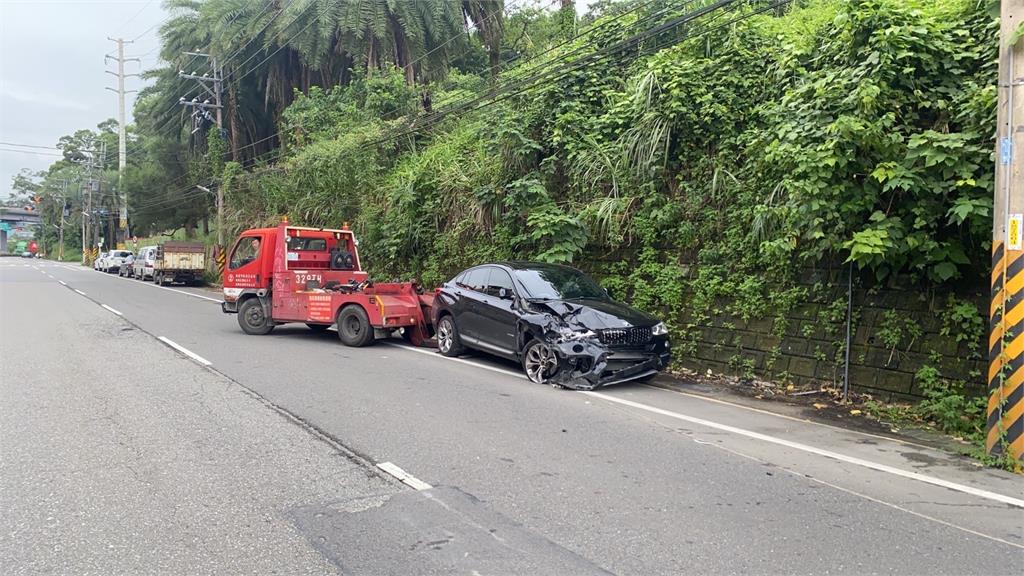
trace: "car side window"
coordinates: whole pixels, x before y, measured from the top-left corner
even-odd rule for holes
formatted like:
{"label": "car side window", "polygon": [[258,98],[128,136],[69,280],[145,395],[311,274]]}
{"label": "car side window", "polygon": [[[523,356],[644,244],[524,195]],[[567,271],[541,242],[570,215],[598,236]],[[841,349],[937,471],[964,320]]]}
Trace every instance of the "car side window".
{"label": "car side window", "polygon": [[461,283],[465,287],[475,291],[484,292],[488,281],[489,271],[489,267],[482,267],[471,270],[465,274]]}
{"label": "car side window", "polygon": [[512,280],[508,273],[499,268],[491,267],[485,292],[488,296],[499,297],[501,289],[505,289],[509,293],[513,292],[513,287]]}

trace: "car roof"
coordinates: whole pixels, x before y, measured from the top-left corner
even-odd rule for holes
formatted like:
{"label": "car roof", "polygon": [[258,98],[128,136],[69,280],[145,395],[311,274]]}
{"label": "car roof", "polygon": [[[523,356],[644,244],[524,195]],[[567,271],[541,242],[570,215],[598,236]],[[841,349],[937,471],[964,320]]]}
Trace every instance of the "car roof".
{"label": "car roof", "polygon": [[522,261],[501,261],[487,264],[492,265],[501,266],[513,270],[564,270],[568,269],[573,270],[577,269],[567,265],[540,262]]}

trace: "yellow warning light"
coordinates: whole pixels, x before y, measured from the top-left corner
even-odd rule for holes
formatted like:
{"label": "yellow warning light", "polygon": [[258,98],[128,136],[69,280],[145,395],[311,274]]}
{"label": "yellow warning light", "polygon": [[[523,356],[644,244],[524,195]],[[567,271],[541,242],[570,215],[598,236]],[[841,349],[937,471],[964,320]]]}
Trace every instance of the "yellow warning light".
{"label": "yellow warning light", "polygon": [[349,228],[349,223],[346,221],[347,222],[343,222],[342,229],[343,230],[347,231],[351,228]]}
{"label": "yellow warning light", "polygon": [[282,215],[280,221],[283,224],[287,224],[289,223],[288,216],[286,215]]}

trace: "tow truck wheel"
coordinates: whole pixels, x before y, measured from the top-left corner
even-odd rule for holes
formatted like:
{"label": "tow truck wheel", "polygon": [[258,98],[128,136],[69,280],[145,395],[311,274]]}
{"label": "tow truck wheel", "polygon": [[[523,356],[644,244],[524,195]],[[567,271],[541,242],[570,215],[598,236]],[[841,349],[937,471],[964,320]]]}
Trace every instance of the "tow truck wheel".
{"label": "tow truck wheel", "polygon": [[340,310],[337,317],[337,323],[339,338],[346,346],[359,347],[366,346],[374,341],[374,331],[369,322],[368,315],[360,305],[347,305]]}
{"label": "tow truck wheel", "polygon": [[238,310],[238,322],[241,328],[246,334],[255,335],[263,335],[267,334],[273,330],[274,325],[266,315],[264,307],[258,298],[251,298],[244,301]]}
{"label": "tow truck wheel", "polygon": [[453,317],[449,315],[445,315],[439,320],[436,336],[439,350],[441,354],[449,357],[456,357],[464,353],[464,348],[461,343]]}
{"label": "tow truck wheel", "polygon": [[529,380],[536,383],[546,384],[551,376],[557,372],[557,359],[553,350],[546,344],[538,340],[532,340],[528,345],[523,356],[523,364],[524,370]]}

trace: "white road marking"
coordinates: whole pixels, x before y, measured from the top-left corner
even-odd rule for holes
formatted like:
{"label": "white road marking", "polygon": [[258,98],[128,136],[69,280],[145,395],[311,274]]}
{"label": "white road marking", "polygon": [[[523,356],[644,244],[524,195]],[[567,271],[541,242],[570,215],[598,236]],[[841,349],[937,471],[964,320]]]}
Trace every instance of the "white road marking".
{"label": "white road marking", "polygon": [[158,339],[167,345],[181,353],[205,366],[210,366],[212,363],[200,356],[167,338],[161,335]]}
{"label": "white road marking", "polygon": [[443,360],[447,360],[461,363],[503,374],[523,379],[527,379],[525,375],[521,373],[508,370],[459,358],[447,357],[442,355],[435,350],[427,349],[387,342],[388,345],[408,350],[414,352],[429,355]]}
{"label": "white road marking", "polygon": [[1024,509],[1024,500],[948,481],[938,478],[850,456],[804,444],[740,428],[690,416],[594,391],[585,391],[584,394],[649,412],[723,431],[795,449],[882,472],[950,489]]}
{"label": "white road marking", "polygon": [[[620,404],[743,436],[781,445],[886,473],[939,486],[1018,507],[1024,509],[1024,500],[948,481],[938,478],[850,456],[804,444],[683,414],[593,391],[581,391],[581,393]],[[492,371],[524,379],[527,377],[523,374],[459,358],[446,357],[434,351],[399,344],[389,343],[390,345],[439,358],[459,362]],[[898,440],[880,437],[897,442]]]}
{"label": "white road marking", "polygon": [[[137,284],[140,283],[149,287],[156,288],[178,293],[212,302],[221,303],[221,299],[212,298],[186,291],[162,286],[137,280],[137,279],[120,276],[113,276],[105,273],[103,276],[113,279],[115,278],[119,280],[132,281]],[[84,268],[78,268],[64,267],[73,270],[87,270]]]}
{"label": "white road marking", "polygon": [[86,296],[86,293],[80,290],[76,289],[74,289],[75,292],[83,296]]}
{"label": "white road marking", "polygon": [[190,292],[182,290],[161,286],[154,284],[147,283],[144,281],[139,281],[133,278],[121,277],[119,275],[118,279],[129,281],[134,281],[133,283],[141,283],[144,285],[155,288],[159,288],[165,290],[178,293],[213,302],[220,303],[222,302],[222,300],[204,296]]}
{"label": "white road marking", "polygon": [[61,280],[58,280],[58,282],[62,285],[66,287],[67,285],[67,283]]}
{"label": "white road marking", "polygon": [[888,436],[844,428],[822,422],[769,411],[751,406],[676,389],[640,383],[638,385],[665,392],[684,396],[703,401],[724,405],[769,416],[821,427],[829,428],[840,431],[916,447],[927,449],[932,449],[926,445]]}
{"label": "white road marking", "polygon": [[412,476],[396,465],[390,462],[377,463],[378,468],[396,478],[403,483],[417,490],[426,490],[432,488],[432,486]]}
{"label": "white road marking", "polygon": [[102,307],[115,314],[119,316],[123,316],[123,314],[119,311],[105,304],[101,304]]}

